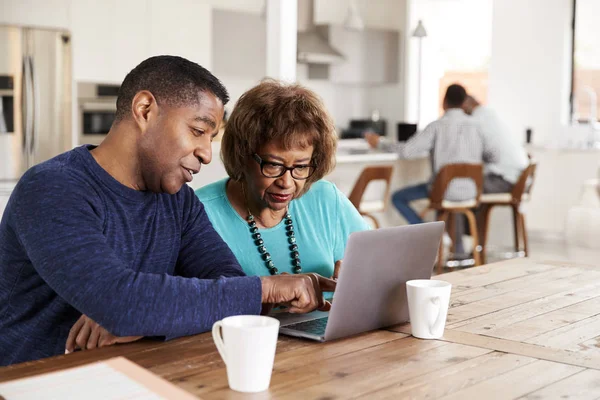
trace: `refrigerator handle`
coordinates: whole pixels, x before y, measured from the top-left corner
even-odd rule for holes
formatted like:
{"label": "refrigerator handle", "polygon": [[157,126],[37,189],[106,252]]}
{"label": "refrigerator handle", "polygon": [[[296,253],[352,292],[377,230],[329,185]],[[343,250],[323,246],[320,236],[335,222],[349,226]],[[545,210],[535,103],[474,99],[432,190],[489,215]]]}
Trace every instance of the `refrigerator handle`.
{"label": "refrigerator handle", "polygon": [[22,110],[21,114],[22,118],[22,128],[23,132],[22,141],[22,148],[28,168],[29,166],[30,145],[31,117],[31,83],[29,79],[30,77],[28,56],[24,56],[22,63],[22,73],[21,96],[21,106]]}
{"label": "refrigerator handle", "polygon": [[31,99],[32,106],[31,119],[30,144],[30,153],[34,162],[36,161],[34,156],[37,151],[39,138],[38,132],[39,112],[39,99],[36,75],[35,73],[33,57],[29,56],[28,59],[29,63]]}

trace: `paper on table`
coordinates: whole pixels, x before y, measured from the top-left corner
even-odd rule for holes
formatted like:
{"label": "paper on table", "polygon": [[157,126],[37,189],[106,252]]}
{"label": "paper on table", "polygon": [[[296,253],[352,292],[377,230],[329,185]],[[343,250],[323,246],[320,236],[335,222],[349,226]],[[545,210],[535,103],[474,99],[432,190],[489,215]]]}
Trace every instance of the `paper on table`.
{"label": "paper on table", "polygon": [[122,357],[108,360],[83,366],[12,381],[0,384],[0,398],[4,397],[7,400],[71,399],[77,399],[84,398],[88,400],[100,399],[105,400],[115,399],[124,400],[128,399],[145,400],[172,399],[190,400],[197,398],[132,362]]}

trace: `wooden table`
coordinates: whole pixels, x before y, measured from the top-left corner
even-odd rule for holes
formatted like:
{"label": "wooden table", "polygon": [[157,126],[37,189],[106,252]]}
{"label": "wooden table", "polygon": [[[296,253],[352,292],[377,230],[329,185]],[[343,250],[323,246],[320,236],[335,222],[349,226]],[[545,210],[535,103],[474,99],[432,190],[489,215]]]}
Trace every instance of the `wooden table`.
{"label": "wooden table", "polygon": [[269,392],[248,396],[228,390],[224,366],[208,333],[164,343],[145,341],[0,368],[0,382],[122,355],[199,397],[208,399],[265,398],[338,399],[353,397],[374,398],[530,398],[600,398],[600,268],[556,263],[537,263],[523,258],[446,274],[437,278],[453,282],[453,291],[447,326],[443,340],[419,340],[408,335],[410,327],[406,324],[324,344],[284,337],[279,340],[271,386]]}

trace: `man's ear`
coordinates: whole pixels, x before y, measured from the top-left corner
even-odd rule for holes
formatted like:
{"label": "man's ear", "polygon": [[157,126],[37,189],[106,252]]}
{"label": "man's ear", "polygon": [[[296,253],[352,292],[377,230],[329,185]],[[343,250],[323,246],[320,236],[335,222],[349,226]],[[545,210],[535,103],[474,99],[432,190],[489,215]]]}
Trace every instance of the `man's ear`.
{"label": "man's ear", "polygon": [[151,92],[144,90],[137,93],[132,100],[131,111],[132,109],[132,116],[134,120],[139,127],[142,133],[146,131],[150,121],[158,116],[158,105],[156,99]]}

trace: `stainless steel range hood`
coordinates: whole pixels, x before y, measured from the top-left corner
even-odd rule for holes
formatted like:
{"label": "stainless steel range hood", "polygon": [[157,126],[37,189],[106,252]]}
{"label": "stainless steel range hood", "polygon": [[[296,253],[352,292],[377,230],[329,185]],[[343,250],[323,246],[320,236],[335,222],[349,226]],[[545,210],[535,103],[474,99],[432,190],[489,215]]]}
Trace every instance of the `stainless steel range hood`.
{"label": "stainless steel range hood", "polygon": [[329,64],[341,62],[344,58],[341,53],[332,47],[324,37],[320,35],[314,23],[314,0],[298,0],[298,28],[297,51],[297,60],[299,63],[318,64]]}

